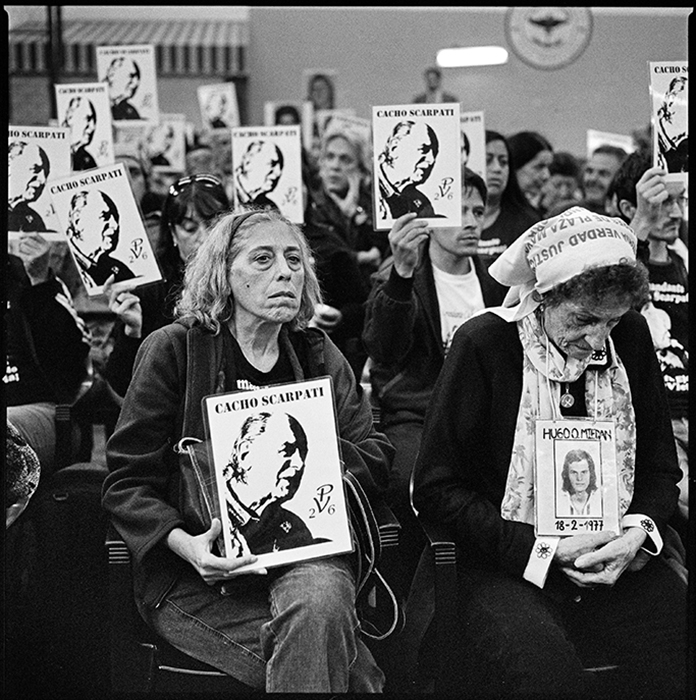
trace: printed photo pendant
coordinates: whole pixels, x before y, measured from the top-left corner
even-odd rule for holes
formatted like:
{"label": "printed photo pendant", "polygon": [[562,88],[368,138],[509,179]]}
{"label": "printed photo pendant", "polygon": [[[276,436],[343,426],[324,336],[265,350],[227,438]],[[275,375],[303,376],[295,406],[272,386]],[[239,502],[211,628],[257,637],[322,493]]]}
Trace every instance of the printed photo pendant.
{"label": "printed photo pendant", "polygon": [[567,409],[571,408],[574,405],[575,401],[574,397],[569,393],[565,393],[561,396],[560,401],[561,407]]}

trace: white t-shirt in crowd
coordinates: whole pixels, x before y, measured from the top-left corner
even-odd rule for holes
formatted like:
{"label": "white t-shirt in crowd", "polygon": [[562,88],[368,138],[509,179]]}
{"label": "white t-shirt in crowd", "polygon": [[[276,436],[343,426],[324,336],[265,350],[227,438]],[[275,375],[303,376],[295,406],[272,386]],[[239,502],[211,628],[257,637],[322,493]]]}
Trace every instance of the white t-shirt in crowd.
{"label": "white t-shirt in crowd", "polygon": [[443,345],[446,354],[449,349],[455,330],[475,313],[485,308],[481,287],[472,262],[470,272],[461,275],[446,273],[433,265],[433,273],[440,311],[440,317]]}

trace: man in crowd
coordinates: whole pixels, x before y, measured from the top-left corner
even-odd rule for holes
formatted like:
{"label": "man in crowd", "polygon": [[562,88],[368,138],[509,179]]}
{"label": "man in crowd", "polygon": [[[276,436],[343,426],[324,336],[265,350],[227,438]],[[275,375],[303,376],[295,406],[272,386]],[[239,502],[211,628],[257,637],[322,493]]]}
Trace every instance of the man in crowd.
{"label": "man in crowd", "polygon": [[44,232],[46,228],[44,221],[37,211],[29,205],[39,199],[43,193],[50,170],[49,160],[44,150],[37,145],[21,141],[14,141],[9,144],[8,173],[9,178],[8,205],[8,220],[7,225],[9,231]]}
{"label": "man in crowd", "polygon": [[444,91],[442,88],[442,71],[437,67],[429,67],[425,69],[423,76],[426,88],[425,92],[415,96],[412,101],[415,103],[442,103],[459,102],[459,99],[454,95]]}
{"label": "man in crowd", "polygon": [[582,179],[582,184],[584,192],[584,199],[578,205],[596,213],[614,215],[616,212],[607,212],[607,194],[608,188],[614,176],[625,159],[627,154],[622,148],[610,145],[601,145],[593,151],[584,168]]}
{"label": "man in crowd", "polygon": [[639,239],[638,256],[648,268],[651,301],[642,311],[649,324],[654,345],[664,378],[679,461],[683,476],[680,486],[679,510],[684,528],[688,518],[688,447],[689,367],[688,362],[689,340],[689,281],[685,261],[675,248],[684,216],[685,188],[683,181],[669,181],[665,179],[666,171],[658,166],[651,167],[651,157],[649,153],[638,151],[631,154],[622,165],[611,184],[619,214],[633,229]]}
{"label": "man in crowd", "polygon": [[403,584],[408,585],[424,543],[410,506],[409,483],[419,446],[427,407],[438,375],[457,328],[479,310],[502,303],[506,289],[492,279],[476,254],[484,216],[487,192],[483,179],[464,166],[462,172],[462,228],[431,228],[413,213],[406,213],[395,221],[388,237],[392,253],[375,276],[367,306],[363,340],[372,364],[370,375],[373,392],[381,409],[381,429],[390,439],[396,450],[387,500],[402,524],[403,559],[406,570]]}

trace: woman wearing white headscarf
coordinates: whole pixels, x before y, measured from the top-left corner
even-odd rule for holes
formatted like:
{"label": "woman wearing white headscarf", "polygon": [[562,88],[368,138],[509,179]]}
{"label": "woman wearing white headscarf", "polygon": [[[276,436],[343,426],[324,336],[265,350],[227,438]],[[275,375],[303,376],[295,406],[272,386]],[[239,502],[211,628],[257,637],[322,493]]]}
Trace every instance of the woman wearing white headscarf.
{"label": "woman wearing white headscarf", "polygon": [[[664,393],[647,326],[635,309],[647,295],[647,274],[635,259],[636,239],[630,228],[620,220],[575,207],[529,228],[490,268],[491,276],[511,288],[503,306],[486,310],[459,328],[433,393],[414,476],[413,503],[420,516],[452,527],[460,553],[459,581],[463,660],[455,671],[474,697],[504,694],[508,697],[596,697],[599,675],[582,672],[593,658],[619,665],[618,684],[611,692],[613,697],[678,697],[685,689],[686,586],[660,555],[667,524],[677,502],[679,474]],[[593,527],[551,536],[535,527],[540,503],[534,477],[546,467],[535,434],[539,421],[580,420],[613,422],[614,491],[604,490],[605,512],[616,511],[614,530]]]}

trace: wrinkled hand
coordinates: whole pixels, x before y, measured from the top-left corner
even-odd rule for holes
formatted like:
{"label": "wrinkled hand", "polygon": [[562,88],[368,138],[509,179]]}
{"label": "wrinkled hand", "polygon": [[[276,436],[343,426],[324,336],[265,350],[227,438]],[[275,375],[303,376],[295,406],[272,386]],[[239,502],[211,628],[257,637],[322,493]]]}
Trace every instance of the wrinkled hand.
{"label": "wrinkled hand", "polygon": [[329,334],[341,321],[343,316],[340,310],[334,307],[324,304],[318,304],[315,308],[313,316],[309,323],[310,327],[320,328]]}
{"label": "wrinkled hand", "polygon": [[341,211],[349,220],[355,216],[358,206],[361,176],[358,171],[349,172],[347,177],[348,181],[348,189],[343,199],[335,192],[328,191],[329,195],[338,206]]}
{"label": "wrinkled hand", "polygon": [[[132,287],[126,282],[114,284],[115,276],[113,273],[106,280],[103,287],[103,293],[107,296],[108,300],[109,309],[117,315],[124,325],[124,331],[127,336],[138,338],[142,337],[142,328],[143,322],[142,309],[139,297],[131,292]],[[130,284],[135,285],[132,281]]]}
{"label": "wrinkled hand", "polygon": [[17,247],[17,256],[21,259],[32,286],[45,282],[49,277],[49,266],[51,243],[38,233],[21,233]]}
{"label": "wrinkled hand", "polygon": [[219,581],[226,580],[245,573],[266,574],[267,569],[259,569],[248,572],[237,572],[240,567],[256,562],[258,558],[253,555],[236,558],[219,557],[212,554],[212,546],[221,531],[221,521],[216,517],[212,522],[209,530],[202,534],[197,536],[190,535],[180,528],[176,528],[170,532],[167,538],[167,544],[173,551],[191,564],[201,576],[207,585],[212,585]]}
{"label": "wrinkled hand", "polygon": [[388,238],[394,259],[394,267],[401,278],[411,278],[420,259],[421,246],[430,234],[430,229],[425,221],[417,219],[415,213],[407,213],[395,220],[389,233]]}
{"label": "wrinkled hand", "polygon": [[581,553],[573,562],[562,563],[561,568],[568,578],[580,587],[588,588],[613,586],[626,569],[633,571],[639,570],[648,561],[643,556],[636,557],[646,537],[646,533],[640,528],[630,528],[621,536],[617,537],[612,533],[595,533],[611,535],[611,539],[597,548]]}
{"label": "wrinkled hand", "polygon": [[655,166],[645,171],[636,184],[636,209],[631,222],[631,226],[639,240],[647,240],[649,232],[657,226],[660,217],[662,204],[666,201],[669,195],[665,180],[666,171],[663,167]]}

